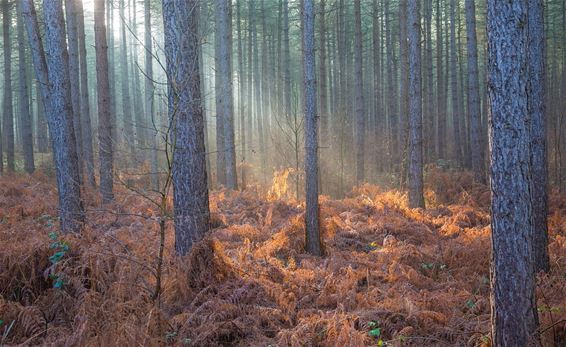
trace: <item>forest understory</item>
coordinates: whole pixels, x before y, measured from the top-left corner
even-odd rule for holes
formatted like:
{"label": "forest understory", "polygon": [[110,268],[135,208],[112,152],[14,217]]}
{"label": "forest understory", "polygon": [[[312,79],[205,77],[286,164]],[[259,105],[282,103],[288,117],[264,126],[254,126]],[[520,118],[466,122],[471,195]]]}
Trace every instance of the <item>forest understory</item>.
{"label": "forest understory", "polygon": [[[54,178],[43,170],[30,176],[0,177],[0,345],[107,346],[381,346],[490,346],[489,262],[490,258],[489,189],[473,183],[472,175],[431,169],[427,174],[426,210],[407,208],[405,194],[369,185],[358,187],[343,200],[321,199],[321,224],[326,256],[314,257],[304,253],[304,204],[282,196],[287,187],[279,179],[269,192],[256,186],[242,192],[220,190],[210,193],[213,229],[185,258],[175,257],[172,222],[167,222],[161,294],[153,301],[160,241],[158,212],[141,195],[123,187],[116,189],[116,202],[101,211],[92,191],[85,194],[88,225],[82,236],[59,235],[57,224],[57,194]],[[537,297],[543,344],[548,347],[566,345],[566,196],[550,194],[549,243],[552,271],[538,277]]]}

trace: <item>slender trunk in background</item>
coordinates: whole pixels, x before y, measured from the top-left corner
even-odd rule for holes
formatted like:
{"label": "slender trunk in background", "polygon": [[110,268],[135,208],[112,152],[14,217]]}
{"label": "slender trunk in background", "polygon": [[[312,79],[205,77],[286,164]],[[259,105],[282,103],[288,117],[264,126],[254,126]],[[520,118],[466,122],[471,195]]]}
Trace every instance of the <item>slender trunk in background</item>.
{"label": "slender trunk in background", "polygon": [[319,37],[320,38],[319,45],[319,79],[318,83],[319,87],[318,90],[320,109],[318,115],[320,119],[320,143],[322,148],[325,148],[327,145],[329,117],[328,110],[327,73],[326,35],[326,18],[325,13],[326,9],[325,5],[327,0],[321,0],[320,3]]}
{"label": "slender trunk in background", "polygon": [[[133,80],[132,83],[132,91],[134,103],[133,107],[135,114],[135,143],[143,149],[147,147],[146,141],[148,136],[147,131],[147,124],[145,123],[143,106],[140,83],[139,70],[140,70],[138,60],[138,40],[140,40],[137,31],[137,5],[138,0],[129,0],[130,12],[131,32],[131,64]],[[142,162],[146,160],[145,155],[138,155],[138,157]]]}
{"label": "slender trunk in background", "polygon": [[[216,3],[219,0],[215,0],[215,21],[216,27],[214,31],[214,48],[215,54],[214,65],[215,63],[214,73],[215,83],[214,81],[215,107],[216,116],[215,118],[216,132],[215,136],[216,144],[216,173],[217,185],[226,186],[226,176],[227,170],[226,166],[225,137],[224,124],[225,118],[223,112],[224,111],[222,103],[223,103],[222,76],[220,72],[221,66],[220,49],[220,39],[218,7]],[[201,60],[201,66],[204,66],[204,62]]]}
{"label": "slender trunk in background", "polygon": [[234,131],[234,118],[232,70],[232,62],[231,58],[232,46],[232,7],[228,0],[216,0],[216,27],[218,42],[216,46],[217,72],[220,84],[216,86],[217,100],[217,111],[218,117],[222,119],[224,134],[224,148],[217,149],[224,152],[225,164],[225,178],[226,187],[233,190],[237,189],[236,161]]}
{"label": "slender trunk in background", "polygon": [[528,6],[526,1],[513,2],[494,0],[487,0],[487,15],[489,92],[491,112],[490,130],[491,166],[490,170],[492,247],[491,284],[491,308],[492,342],[494,346],[517,346],[536,345],[538,321],[535,293],[536,283],[533,270],[533,249],[532,244],[533,232],[530,157],[529,87],[529,54],[517,54],[517,52],[528,52]]}
{"label": "slender trunk in background", "polygon": [[[15,142],[14,135],[13,112],[12,86],[11,83],[11,40],[10,36],[11,26],[11,4],[9,0],[2,0],[3,28],[3,39],[4,69],[4,79],[3,126],[3,132],[1,140],[5,146],[7,157],[7,167],[9,172],[15,172]],[[4,166],[2,162],[0,166]]]}
{"label": "slender trunk in background", "polygon": [[446,139],[446,107],[445,100],[446,100],[444,92],[445,88],[444,83],[443,52],[443,32],[441,4],[441,0],[436,0],[436,53],[436,63],[437,97],[437,107],[436,111],[437,115],[436,134],[437,157],[441,159],[446,159],[446,147],[445,143]]}
{"label": "slender trunk in background", "polygon": [[263,140],[262,120],[264,116],[263,111],[261,95],[261,80],[260,69],[259,48],[257,36],[256,18],[257,16],[255,9],[255,0],[249,0],[250,12],[252,13],[249,24],[251,28],[252,37],[251,38],[253,53],[253,72],[254,92],[255,114],[258,131],[258,150],[260,157],[260,180],[263,181],[266,177],[266,161],[265,154],[267,150],[266,145]]}
{"label": "slender trunk in background", "polygon": [[284,114],[290,115],[291,111],[291,83],[290,60],[290,53],[289,30],[289,17],[288,0],[283,0],[283,61],[284,71],[283,71],[285,103],[284,104]]}
{"label": "slender trunk in background", "polygon": [[305,134],[305,142],[306,204],[305,218],[306,234],[306,251],[311,254],[319,256],[322,255],[322,250],[319,227],[318,178],[318,139],[317,132],[318,128],[317,119],[317,108],[315,67],[314,18],[315,20],[314,5],[314,0],[303,0],[303,6],[302,10],[303,20],[303,52],[304,90]]}
{"label": "slender trunk in background", "polygon": [[408,95],[409,90],[408,86],[409,80],[408,35],[407,31],[408,27],[407,16],[407,0],[400,0],[399,7],[399,22],[400,62],[399,91],[400,91],[399,110],[399,145],[398,152],[400,156],[399,161],[400,159],[401,186],[404,187],[407,177],[408,122],[409,94]]}
{"label": "slender trunk in background", "polygon": [[426,63],[422,66],[427,68],[423,74],[426,78],[426,82],[423,85],[422,89],[425,93],[423,101],[425,100],[423,112],[423,120],[424,124],[423,129],[424,162],[427,163],[432,162],[436,156],[434,139],[435,109],[435,104],[436,100],[434,96],[433,65],[432,31],[432,0],[425,0],[425,52],[423,55]]}
{"label": "slender trunk in background", "polygon": [[95,0],[94,16],[95,36],[96,62],[97,101],[98,105],[98,127],[99,155],[100,165],[99,169],[100,177],[100,192],[103,203],[108,203],[114,199],[113,190],[113,152],[112,129],[113,123],[111,113],[108,49],[105,20],[105,0]]}
{"label": "slender trunk in background", "polygon": [[178,1],[172,0],[163,0],[163,12],[164,26],[167,31],[176,33],[165,52],[168,57],[167,61],[176,63],[170,76],[170,86],[169,91],[175,93],[173,107],[169,109],[169,113],[174,119],[174,147],[172,168],[174,195],[175,248],[177,254],[182,256],[187,254],[193,245],[201,239],[209,229],[209,220],[210,216],[207,184],[206,161],[200,85],[199,56],[198,16],[199,0],[193,0]]}
{"label": "slender trunk in background", "polygon": [[[112,119],[112,140],[115,146],[118,147],[118,133],[120,133],[120,138],[123,138],[123,127],[119,128],[118,124],[117,107],[116,102],[117,98],[116,77],[115,51],[114,28],[113,20],[114,18],[113,6],[117,4],[113,1],[106,6],[106,16],[108,53],[108,62],[110,90],[110,112]],[[122,129],[120,132],[119,129]]]}
{"label": "slender trunk in background", "polygon": [[246,146],[245,107],[244,98],[245,100],[245,89],[246,91],[244,68],[245,65],[243,60],[244,58],[242,43],[241,12],[241,4],[242,0],[237,0],[237,25],[238,45],[237,49],[238,59],[238,68],[239,96],[238,100],[240,125],[240,135],[241,157],[241,170],[240,174],[241,180],[241,189],[245,189],[247,184],[246,179],[246,169],[245,165],[246,157]]}
{"label": "slender trunk in background", "polygon": [[355,78],[356,82],[355,87],[355,99],[356,121],[356,183],[361,184],[364,180],[364,156],[365,134],[365,115],[363,87],[363,77],[362,70],[363,64],[362,59],[363,55],[362,50],[362,36],[361,9],[360,0],[355,0],[354,2],[355,48]]}
{"label": "slender trunk in background", "polygon": [[135,141],[133,129],[134,125],[132,115],[132,108],[130,96],[128,63],[127,44],[125,18],[125,0],[120,0],[119,8],[120,14],[120,43],[121,47],[120,49],[121,77],[122,99],[122,114],[123,118],[125,143],[129,151],[128,155],[127,162],[132,162],[135,148]]}
{"label": "slender trunk in background", "polygon": [[373,134],[375,138],[375,144],[382,147],[381,151],[375,151],[375,168],[377,172],[383,172],[383,146],[386,146],[385,140],[383,141],[385,125],[384,118],[382,100],[382,78],[381,33],[381,24],[379,20],[380,17],[378,1],[374,0],[372,7],[373,16],[372,31],[373,65],[373,95],[372,95],[374,102],[374,121]]}
{"label": "slender trunk in background", "polygon": [[78,44],[78,36],[76,18],[76,9],[74,0],[65,0],[65,5],[67,29],[67,37],[69,57],[68,56],[69,65],[68,67],[70,80],[71,102],[73,119],[73,123],[77,148],[76,148],[79,166],[79,174],[81,185],[83,181],[83,166],[84,162],[82,156],[82,137],[80,103],[79,57]]}
{"label": "slender trunk in background", "polygon": [[150,0],[144,0],[144,31],[145,67],[145,121],[148,127],[146,134],[151,138],[149,139],[151,146],[151,172],[150,176],[151,182],[151,186],[153,190],[159,190],[159,176],[158,172],[159,168],[158,163],[158,154],[157,149],[159,130],[156,123],[154,97],[155,90],[153,80],[153,50],[151,26],[151,11]]}
{"label": "slender trunk in background", "polygon": [[83,0],[74,0],[76,8],[77,32],[78,36],[79,52],[80,78],[80,112],[83,146],[83,157],[85,168],[85,173],[87,181],[91,187],[96,188],[94,160],[91,117],[89,95],[89,90],[86,45],[84,15]]}
{"label": "slender trunk in background", "polygon": [[32,117],[30,110],[30,104],[28,101],[29,97],[27,79],[27,67],[28,65],[26,61],[26,41],[24,35],[24,29],[22,19],[22,3],[17,1],[17,25],[18,47],[19,69],[19,110],[22,127],[22,140],[24,159],[24,168],[27,173],[31,173],[35,170],[33,146]]}
{"label": "slender trunk in background", "polygon": [[544,20],[544,5],[542,0],[528,0],[528,41],[529,81],[528,97],[530,121],[530,140],[532,180],[531,193],[531,203],[533,222],[533,230],[534,268],[535,272],[542,271],[548,272],[550,268],[548,249],[548,228],[547,224],[548,206],[548,180],[546,134],[545,83],[545,43]]}
{"label": "slender trunk in background", "polygon": [[45,114],[45,110],[43,101],[41,97],[40,82],[36,80],[35,84],[36,86],[36,97],[37,119],[37,149],[39,153],[47,153],[49,149],[49,139],[47,122]]}
{"label": "slender trunk in background", "polygon": [[479,92],[479,78],[476,29],[475,4],[475,0],[466,0],[465,4],[466,10],[467,45],[468,55],[468,107],[470,118],[470,129],[471,151],[472,169],[474,173],[474,177],[477,182],[485,183],[485,174],[483,165],[482,148],[480,139],[481,125],[481,114]]}
{"label": "slender trunk in background", "polygon": [[21,0],[22,16],[25,24],[32,53],[34,68],[39,85],[49,127],[53,151],[53,155],[56,171],[59,200],[59,207],[60,227],[62,232],[79,232],[84,221],[84,210],[80,194],[79,175],[79,168],[74,135],[71,100],[70,83],[68,68],[68,58],[65,35],[64,15],[61,0],[44,0],[43,6],[45,25],[45,36],[47,50],[44,51],[39,29],[39,26],[33,0]]}
{"label": "slender trunk in background", "polygon": [[408,19],[409,63],[409,170],[409,207],[414,208],[425,208],[423,193],[423,167],[422,110],[421,67],[421,33],[419,3],[420,0],[408,0]]}
{"label": "slender trunk in background", "polygon": [[453,149],[452,158],[458,166],[461,164],[462,154],[462,149],[460,129],[460,121],[461,114],[459,114],[458,74],[458,63],[456,47],[456,0],[450,0],[450,68],[451,90],[452,113],[454,145]]}

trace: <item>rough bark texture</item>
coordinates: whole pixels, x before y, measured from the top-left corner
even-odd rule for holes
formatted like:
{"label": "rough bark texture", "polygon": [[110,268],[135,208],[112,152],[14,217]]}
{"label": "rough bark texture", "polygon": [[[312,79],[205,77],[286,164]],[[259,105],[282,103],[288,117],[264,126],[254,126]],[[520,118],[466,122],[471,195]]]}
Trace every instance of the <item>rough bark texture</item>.
{"label": "rough bark texture", "polygon": [[76,143],[76,149],[79,165],[79,176],[82,183],[83,178],[83,171],[82,144],[81,114],[80,105],[80,86],[79,65],[78,34],[76,18],[76,10],[74,0],[65,0],[66,21],[67,25],[68,59],[69,64],[68,68],[70,80],[71,104],[72,107],[73,121]]}
{"label": "rough bark texture", "polygon": [[21,13],[22,9],[21,2],[17,2],[17,25],[18,47],[19,69],[19,110],[22,128],[22,143],[24,158],[24,168],[26,172],[31,173],[35,170],[33,147],[32,116],[30,110],[29,95],[27,79],[27,70],[26,43],[24,35],[24,30]]}
{"label": "rough bark texture", "polygon": [[14,135],[13,112],[12,90],[11,79],[11,41],[10,37],[11,27],[11,4],[9,0],[3,0],[2,3],[3,25],[3,35],[4,73],[4,100],[3,105],[4,109],[3,120],[3,135],[0,140],[4,143],[7,156],[7,167],[9,172],[15,172],[15,142]]}
{"label": "rough bark texture", "polygon": [[303,48],[304,89],[305,97],[304,103],[305,121],[305,148],[306,156],[305,161],[306,183],[306,210],[305,214],[306,234],[306,251],[314,255],[322,255],[322,250],[319,229],[318,179],[318,138],[317,131],[318,126],[317,122],[315,66],[314,31],[314,7],[313,0],[304,0],[302,12],[303,16]]}
{"label": "rough bark texture", "polygon": [[90,110],[88,76],[85,29],[84,16],[83,0],[74,0],[76,8],[77,34],[78,34],[80,75],[80,104],[83,156],[85,168],[85,173],[87,181],[91,187],[96,188],[94,160],[94,156]]}
{"label": "rough bark texture", "polygon": [[531,147],[532,192],[533,233],[534,268],[535,272],[542,271],[548,272],[550,268],[548,249],[548,231],[547,226],[548,204],[548,181],[546,135],[546,112],[544,100],[545,90],[545,44],[544,21],[544,6],[542,0],[529,0],[528,34],[529,38],[528,44],[529,50],[528,56],[529,66],[529,104]]}
{"label": "rough bark texture", "polygon": [[95,10],[94,14],[95,32],[96,66],[97,85],[98,125],[99,154],[100,160],[100,192],[104,203],[110,202],[114,199],[113,192],[113,154],[112,127],[113,123],[110,108],[111,108],[109,75],[108,62],[108,50],[105,20],[105,0],[95,0]]}
{"label": "rough bark texture", "polygon": [[491,290],[493,342],[494,346],[524,346],[529,343],[538,326],[535,296],[535,280],[533,272],[531,243],[533,234],[531,199],[530,144],[530,130],[528,108],[528,56],[523,52],[527,52],[527,3],[522,1],[510,1],[488,0],[487,7],[489,96],[490,97],[491,117],[489,133],[491,152],[491,190],[492,196],[491,209],[492,245],[493,249]]}
{"label": "rough bark texture", "polygon": [[481,113],[479,93],[479,77],[478,64],[477,41],[476,29],[475,4],[475,0],[466,0],[465,4],[466,12],[467,45],[468,53],[468,105],[470,124],[471,156],[472,168],[476,182],[485,183],[485,174],[483,164],[481,138]]}
{"label": "rough bark texture", "polygon": [[170,0],[163,0],[163,9],[164,25],[169,32],[173,34],[171,44],[165,52],[168,57],[168,62],[176,62],[170,77],[170,92],[175,93],[174,105],[169,111],[175,125],[173,164],[174,203],[175,247],[177,254],[184,255],[188,253],[194,243],[201,239],[209,229],[209,220],[210,216],[208,195],[203,123],[201,100],[199,62],[198,12],[199,0],[178,1]]}
{"label": "rough bark texture", "polygon": [[225,163],[226,187],[230,189],[237,189],[236,163],[234,129],[234,124],[233,109],[234,111],[232,76],[232,62],[231,58],[232,44],[232,10],[231,5],[228,0],[216,0],[216,29],[218,32],[218,43],[216,47],[217,51],[216,57],[218,61],[217,65],[220,85],[216,88],[217,98],[217,107],[219,107],[217,114],[223,119],[224,143],[224,148],[218,150],[224,152]]}
{"label": "rough bark texture", "polygon": [[355,44],[355,84],[355,100],[356,122],[356,182],[359,184],[363,182],[364,178],[364,157],[365,123],[364,98],[363,89],[363,79],[362,70],[363,64],[362,59],[363,55],[362,48],[361,9],[360,0],[354,0]]}
{"label": "rough bark texture", "polygon": [[45,109],[51,137],[55,163],[59,197],[59,205],[60,227],[63,232],[79,232],[84,221],[84,212],[80,194],[78,161],[74,133],[71,105],[70,82],[68,70],[68,56],[66,47],[64,18],[61,0],[44,0],[43,6],[45,19],[45,36],[47,49],[44,51],[39,32],[39,27],[35,10],[32,0],[22,0],[22,15],[28,34],[36,76],[41,85],[40,90]]}
{"label": "rough bark texture", "polygon": [[408,0],[408,27],[409,49],[409,206],[412,208],[424,208],[423,185],[423,150],[422,127],[423,127],[422,116],[421,65],[421,45],[419,0]]}

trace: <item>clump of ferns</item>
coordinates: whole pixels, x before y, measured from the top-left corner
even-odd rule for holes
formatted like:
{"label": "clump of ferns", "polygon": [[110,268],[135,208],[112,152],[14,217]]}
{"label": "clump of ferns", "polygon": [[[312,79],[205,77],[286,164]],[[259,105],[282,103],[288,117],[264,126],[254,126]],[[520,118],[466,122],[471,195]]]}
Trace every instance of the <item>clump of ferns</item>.
{"label": "clump of ferns", "polygon": [[69,244],[65,241],[60,238],[58,233],[51,231],[53,232],[49,232],[48,236],[51,241],[49,248],[54,252],[49,258],[51,265],[48,270],[48,278],[53,281],[53,288],[58,289],[62,289],[65,284],[65,278],[63,273],[58,270],[59,265],[65,260],[70,248]]}

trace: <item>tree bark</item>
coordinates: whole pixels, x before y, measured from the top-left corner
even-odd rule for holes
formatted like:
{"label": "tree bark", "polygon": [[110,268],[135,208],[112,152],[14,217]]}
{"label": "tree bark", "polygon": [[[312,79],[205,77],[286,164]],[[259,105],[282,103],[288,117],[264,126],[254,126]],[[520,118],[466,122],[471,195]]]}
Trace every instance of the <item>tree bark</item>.
{"label": "tree bark", "polygon": [[11,28],[11,4],[9,0],[2,0],[3,27],[4,75],[4,101],[3,105],[4,109],[3,120],[3,135],[1,139],[5,147],[7,158],[7,167],[9,172],[15,172],[15,143],[13,117],[13,101],[12,97],[11,64],[11,40],[10,36]]}
{"label": "tree bark", "polygon": [[217,37],[219,41],[216,47],[217,68],[216,72],[219,76],[220,85],[216,86],[217,100],[217,113],[222,120],[224,134],[224,148],[217,149],[224,152],[225,162],[225,167],[226,187],[233,190],[237,189],[236,163],[234,129],[234,119],[233,115],[234,111],[232,76],[232,62],[231,58],[232,46],[232,10],[231,5],[228,0],[216,0],[216,29],[218,33]]}
{"label": "tree bark", "polygon": [[306,122],[305,123],[305,148],[306,156],[305,161],[306,183],[306,210],[305,214],[306,236],[306,251],[311,254],[318,256],[322,255],[322,249],[319,230],[319,213],[320,215],[318,200],[318,137],[317,110],[316,106],[317,100],[316,95],[314,33],[314,0],[303,0],[303,49],[304,93],[305,93],[304,108]]}
{"label": "tree bark", "polygon": [[409,49],[409,152],[409,207],[414,208],[425,208],[423,193],[423,163],[422,114],[421,65],[421,35],[419,3],[420,0],[408,0],[408,27]]}
{"label": "tree bark", "polygon": [[39,31],[39,27],[33,0],[22,0],[22,16],[25,23],[32,54],[36,76],[39,82],[42,99],[44,104],[52,142],[58,187],[59,203],[60,227],[62,232],[79,232],[84,221],[84,210],[80,194],[79,175],[79,167],[75,142],[71,104],[70,83],[68,68],[68,59],[65,36],[64,18],[61,0],[44,0],[43,6],[45,21],[45,37],[48,50],[44,51]]}
{"label": "tree bark", "polygon": [[76,12],[77,29],[79,49],[80,81],[80,111],[81,127],[83,155],[85,169],[85,173],[87,181],[91,187],[96,188],[93,142],[92,135],[91,113],[90,109],[89,90],[86,45],[84,15],[83,0],[75,0]]}
{"label": "tree bark", "polygon": [[475,4],[475,0],[466,0],[465,4],[466,10],[467,43],[468,55],[468,105],[470,120],[470,129],[471,151],[472,169],[474,173],[475,180],[481,183],[485,183],[485,178],[482,154],[482,148],[480,139],[481,133],[481,114],[479,92],[479,78],[476,29]]}
{"label": "tree bark", "polygon": [[19,109],[22,127],[22,141],[24,157],[24,168],[27,173],[31,173],[35,170],[33,146],[32,117],[30,110],[27,75],[28,77],[27,68],[26,45],[24,34],[24,29],[22,19],[22,3],[17,1],[17,25],[18,47],[19,69]]}
{"label": "tree bark", "polygon": [[165,53],[169,57],[167,62],[177,62],[169,81],[171,85],[169,91],[175,94],[173,107],[169,109],[170,116],[174,117],[175,133],[172,171],[174,191],[175,248],[178,255],[186,255],[194,243],[200,240],[209,229],[209,220],[210,216],[207,183],[206,160],[200,86],[199,58],[198,15],[199,0],[178,1],[170,0],[163,0],[163,10],[164,25],[174,36]]}
{"label": "tree bark", "polygon": [[355,89],[356,130],[356,183],[361,184],[364,180],[364,159],[365,131],[365,117],[362,66],[363,68],[362,55],[362,36],[361,9],[360,0],[354,0],[355,49],[355,78],[356,82]]}
{"label": "tree bark", "polygon": [[489,133],[491,148],[491,204],[492,250],[493,254],[491,287],[493,344],[497,346],[524,346],[531,343],[538,326],[534,281],[532,241],[533,233],[531,200],[530,141],[530,126],[528,101],[529,57],[522,52],[528,52],[527,22],[528,14],[526,1],[512,2],[493,0],[487,0],[487,13],[489,94],[491,111],[491,119]]}
{"label": "tree bark", "polygon": [[71,102],[73,119],[73,123],[77,148],[76,148],[79,165],[79,175],[81,184],[82,184],[84,175],[83,165],[84,163],[82,154],[83,150],[82,143],[81,115],[80,104],[80,87],[79,64],[78,35],[78,31],[76,19],[76,9],[74,0],[65,0],[65,7],[67,27],[68,57],[69,65],[68,67],[70,80]]}
{"label": "tree bark", "polygon": [[550,268],[548,249],[548,229],[547,225],[548,205],[548,180],[546,134],[546,111],[544,98],[545,94],[545,42],[544,19],[544,6],[542,0],[528,0],[528,34],[529,88],[528,92],[529,100],[529,114],[531,118],[530,127],[531,145],[531,158],[532,182],[531,191],[532,195],[531,205],[533,216],[533,232],[534,268],[535,272],[542,271],[548,272]]}
{"label": "tree bark", "polygon": [[113,190],[113,147],[112,134],[113,120],[111,114],[108,50],[105,20],[105,0],[95,0],[95,9],[94,13],[95,33],[96,65],[97,87],[98,119],[98,129],[99,149],[100,165],[99,169],[100,177],[100,191],[103,203],[108,203],[114,199]]}

